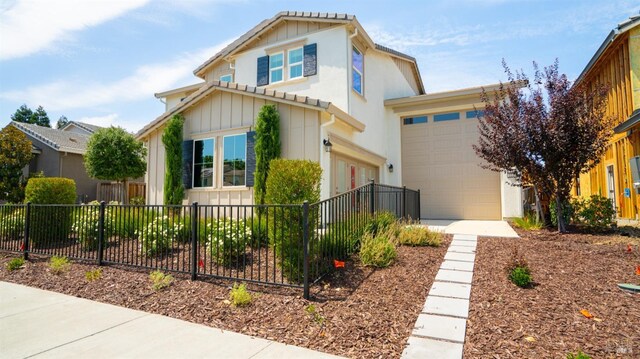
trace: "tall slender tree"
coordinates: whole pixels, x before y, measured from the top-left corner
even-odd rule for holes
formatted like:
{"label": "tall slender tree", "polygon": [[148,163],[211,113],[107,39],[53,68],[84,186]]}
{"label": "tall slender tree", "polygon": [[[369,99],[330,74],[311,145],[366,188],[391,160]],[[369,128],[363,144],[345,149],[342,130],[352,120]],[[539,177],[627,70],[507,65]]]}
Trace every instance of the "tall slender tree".
{"label": "tall slender tree", "polygon": [[184,186],[182,180],[182,150],[183,130],[184,118],[180,113],[172,117],[167,123],[162,136],[162,141],[165,147],[166,168],[163,193],[165,205],[181,205],[184,194]]}
{"label": "tall slender tree", "polygon": [[[515,170],[532,182],[539,193],[555,199],[558,213],[563,213],[563,207],[570,197],[570,190],[576,178],[598,164],[604,154],[612,134],[612,118],[605,116],[605,102],[607,89],[604,85],[588,88],[583,84],[572,86],[566,75],[558,73],[558,61],[541,71],[534,62],[535,74],[533,84],[523,72],[512,73],[503,60],[503,65],[509,79],[509,83],[501,85],[498,96],[491,98],[483,92],[485,112],[479,123],[480,138],[478,144],[473,146],[477,155],[487,162],[486,168],[496,171],[510,171]],[[558,215],[558,231],[565,232],[567,228],[563,216]],[[525,91],[521,91],[522,84],[526,84]]]}
{"label": "tall slender tree", "polygon": [[271,160],[280,157],[281,150],[280,133],[280,119],[279,114],[275,105],[264,105],[257,116],[255,149],[256,155],[256,168],[254,176],[256,204],[265,204],[266,184]]}

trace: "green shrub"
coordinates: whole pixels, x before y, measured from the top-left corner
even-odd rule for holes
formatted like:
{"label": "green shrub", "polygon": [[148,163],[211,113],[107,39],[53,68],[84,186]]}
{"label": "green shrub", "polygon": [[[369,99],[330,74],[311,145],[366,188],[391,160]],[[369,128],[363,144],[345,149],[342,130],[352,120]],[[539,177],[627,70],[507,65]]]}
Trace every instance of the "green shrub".
{"label": "green shrub", "polygon": [[357,251],[360,246],[361,239],[365,231],[365,227],[369,220],[369,215],[357,218],[353,218],[349,220],[341,221],[328,225],[322,236],[319,244],[321,252],[324,258],[341,259],[345,259],[348,255]]}
{"label": "green shrub", "polygon": [[16,258],[12,258],[6,265],[6,267],[8,271],[13,271],[22,268],[25,262],[25,260],[23,258],[19,257],[14,257]]}
{"label": "green shrub", "polygon": [[591,356],[588,355],[579,350],[577,353],[568,353],[566,356],[567,359],[592,359]]}
{"label": "green shrub", "polygon": [[239,285],[235,283],[232,288],[230,292],[230,300],[232,304],[236,307],[242,307],[250,305],[253,299],[252,295],[248,292],[244,283]]}
{"label": "green shrub", "polygon": [[269,245],[269,240],[267,222],[267,216],[257,216],[246,220],[247,224],[251,226],[251,246],[256,247],[263,247]]}
{"label": "green shrub", "polygon": [[[67,239],[71,230],[73,208],[70,206],[43,207],[33,206],[31,210],[30,227],[30,240],[37,245],[49,239],[55,240],[62,240]],[[66,178],[30,178],[25,189],[25,201],[34,204],[65,204],[70,205],[75,203],[76,199],[76,186],[73,180]]]}
{"label": "green shrub", "polygon": [[[97,201],[93,201],[88,204],[82,206],[76,209],[72,226],[72,230],[77,236],[83,250],[96,250],[98,247],[99,229],[100,209],[100,205]],[[114,225],[108,210],[105,210],[104,229],[104,234],[105,238],[109,238],[111,236]]]}
{"label": "green shrub", "polygon": [[363,236],[360,248],[360,259],[363,265],[381,268],[387,267],[392,264],[397,256],[396,249],[390,234],[386,232],[382,232],[375,235],[368,232]]}
{"label": "green shrub", "polygon": [[[563,217],[566,224],[571,224],[573,221],[574,213],[574,209],[572,203],[566,202],[562,205],[563,209]],[[550,212],[552,224],[556,227],[558,225],[557,204],[555,199],[552,199],[550,203]]]}
{"label": "green shrub", "polygon": [[145,255],[152,256],[166,251],[171,248],[173,243],[182,241],[188,237],[188,227],[185,227],[183,218],[176,216],[172,217],[164,216],[155,218],[138,232],[141,252]]}
{"label": "green shrub", "polygon": [[157,217],[153,212],[141,207],[131,207],[127,206],[111,207],[107,206],[107,211],[112,226],[111,230],[111,234],[122,238],[135,239],[147,223]]}
{"label": "green shrub", "polygon": [[515,267],[509,275],[509,279],[515,284],[523,289],[531,285],[532,279],[529,269],[526,267]]}
{"label": "green shrub", "polygon": [[[266,184],[266,195],[265,200],[267,204],[301,204],[306,200],[311,204],[320,201],[320,185],[322,170],[319,163],[305,160],[274,159],[270,164],[269,174]],[[303,278],[302,266],[303,258],[303,210],[299,207],[268,207],[270,242],[280,260],[278,262],[284,275],[292,282],[300,282]],[[309,213],[309,222],[312,229],[318,221],[318,212],[317,207],[311,207]]]}
{"label": "green shrub", "polygon": [[438,247],[442,244],[443,234],[440,232],[430,230],[426,226],[416,225],[405,225],[400,230],[397,241],[400,245],[415,246],[429,246]]}
{"label": "green shrub", "polygon": [[25,212],[24,208],[18,208],[12,209],[8,206],[0,209],[0,213],[7,213],[0,218],[0,234],[2,235],[2,239],[9,240],[16,240],[21,239],[24,233],[25,221]]}
{"label": "green shrub", "polygon": [[394,213],[387,211],[383,211],[377,213],[371,217],[365,227],[365,231],[374,235],[387,230],[391,226],[396,223],[397,219]]}
{"label": "green shrub", "polygon": [[52,273],[58,275],[63,273],[69,270],[71,265],[69,259],[65,257],[54,256],[50,259],[49,264],[49,266]]}
{"label": "green shrub", "polygon": [[134,205],[145,205],[145,198],[140,196],[136,197],[132,197],[129,202],[129,204]]}
{"label": "green shrub", "polygon": [[169,287],[173,283],[174,279],[172,275],[164,273],[158,270],[157,270],[150,273],[149,277],[152,283],[152,289],[158,291],[165,288]]}
{"label": "green shrub", "polygon": [[609,198],[597,195],[593,195],[587,200],[577,199],[573,202],[575,207],[578,207],[575,214],[575,218],[577,223],[581,224],[594,231],[603,231],[610,230],[615,221],[616,213],[612,202]]}
{"label": "green shrub", "polygon": [[96,280],[99,280],[102,276],[102,269],[100,268],[98,268],[93,270],[87,271],[85,273],[85,278],[88,282],[92,282]]}
{"label": "green shrub", "polygon": [[[520,218],[514,218],[513,223],[515,226],[525,230],[537,230],[541,229],[544,225],[538,218],[534,213],[527,213],[524,217]],[[556,224],[557,226],[557,221]]]}
{"label": "green shrub", "polygon": [[211,257],[220,265],[229,265],[238,258],[245,252],[246,245],[251,239],[252,232],[250,224],[242,219],[235,220],[230,218],[221,218],[219,219],[213,219],[206,224],[207,237],[206,238],[206,245],[210,252]]}

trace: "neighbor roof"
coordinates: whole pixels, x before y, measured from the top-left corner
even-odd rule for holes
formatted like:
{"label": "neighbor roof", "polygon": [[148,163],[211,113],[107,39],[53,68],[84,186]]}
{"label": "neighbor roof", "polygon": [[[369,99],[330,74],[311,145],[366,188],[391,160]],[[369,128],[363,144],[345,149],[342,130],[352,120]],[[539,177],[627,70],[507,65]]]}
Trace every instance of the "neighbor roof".
{"label": "neighbor roof", "polygon": [[286,103],[298,106],[310,108],[327,112],[335,116],[348,125],[360,132],[364,131],[365,125],[348,114],[330,102],[320,100],[305,96],[276,91],[272,89],[268,89],[215,80],[209,83],[205,83],[200,89],[187,97],[177,105],[160,116],[140,130],[136,135],[137,139],[141,139],[154,129],[160,126],[167,120],[174,115],[179,113],[194,105],[200,100],[216,90],[236,93],[265,99],[276,102]]}
{"label": "neighbor roof", "polygon": [[629,30],[640,24],[640,14],[629,17],[630,18],[618,24],[616,28],[612,29],[601,45],[586,66],[575,82],[575,83],[579,83],[586,75],[596,63],[602,55],[609,47],[620,35],[625,33]]}
{"label": "neighbor roof", "polygon": [[64,130],[72,124],[87,131],[88,132],[93,133],[105,127],[103,127],[86,123],[77,121],[70,121],[59,130]]}
{"label": "neighbor roof", "polygon": [[377,50],[403,59],[412,63],[415,71],[420,93],[424,93],[424,87],[416,60],[412,57],[403,53],[375,43],[370,38],[359,23],[354,15],[335,13],[303,12],[297,11],[281,11],[271,18],[264,20],[210,58],[193,71],[194,75],[202,77],[203,73],[211,64],[220,59],[231,55],[254,38],[269,30],[282,21],[291,20],[298,20],[321,21],[340,23],[353,23],[361,34],[371,46]]}
{"label": "neighbor roof", "polygon": [[72,153],[83,154],[86,152],[87,144],[90,135],[76,133],[64,131],[57,129],[13,121],[10,124],[24,133],[38,140],[52,148],[60,152],[68,152]]}

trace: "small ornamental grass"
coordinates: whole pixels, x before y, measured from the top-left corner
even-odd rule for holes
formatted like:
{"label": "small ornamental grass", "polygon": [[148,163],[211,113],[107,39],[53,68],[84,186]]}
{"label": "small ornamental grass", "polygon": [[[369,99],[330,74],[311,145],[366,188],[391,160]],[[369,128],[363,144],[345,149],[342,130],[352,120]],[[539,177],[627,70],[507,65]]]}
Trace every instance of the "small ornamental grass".
{"label": "small ornamental grass", "polygon": [[517,248],[514,248],[512,252],[511,256],[505,267],[505,271],[507,272],[509,280],[518,286],[522,288],[530,287],[533,281],[528,263],[524,257],[524,256],[520,254]]}
{"label": "small ornamental grass", "polygon": [[59,275],[63,273],[68,271],[70,268],[71,264],[68,258],[66,257],[65,257],[54,256],[50,258],[49,263],[49,267],[52,273],[56,275]]}
{"label": "small ornamental grass", "polygon": [[149,277],[152,284],[152,289],[158,291],[168,287],[173,283],[174,279],[170,274],[166,274],[158,270],[150,273]]}
{"label": "small ornamental grass", "polygon": [[251,223],[248,223],[244,220],[235,220],[227,218],[214,219],[206,224],[207,235],[206,239],[206,243],[211,255],[219,265],[230,265],[235,260],[242,255],[245,251],[246,244],[251,242],[252,234]]}
{"label": "small ornamental grass", "polygon": [[380,268],[387,267],[393,263],[397,256],[396,248],[394,244],[392,235],[388,231],[383,233],[373,234],[368,232],[363,235],[360,248],[360,259],[363,265]]}
{"label": "small ornamental grass", "polygon": [[397,243],[401,245],[412,246],[429,246],[438,247],[442,244],[443,234],[440,232],[429,230],[426,226],[416,225],[406,225],[400,228],[397,240]]}
{"label": "small ornamental grass", "polygon": [[230,294],[230,301],[233,306],[238,307],[242,307],[250,305],[253,299],[252,295],[248,292],[246,288],[246,284],[243,283],[239,285],[236,282],[231,289]]}
{"label": "small ornamental grass", "polygon": [[24,265],[25,261],[24,259],[20,257],[15,257],[17,258],[12,258],[7,264],[6,262],[6,267],[8,271],[13,271],[22,268]]}
{"label": "small ornamental grass", "polygon": [[364,231],[375,235],[379,233],[387,231],[388,229],[396,224],[397,220],[396,216],[392,212],[386,211],[376,213],[372,218],[370,218],[365,226]]}
{"label": "small ornamental grass", "polygon": [[527,213],[524,217],[520,218],[513,218],[513,224],[517,227],[526,230],[538,230],[542,229],[543,225],[544,225],[538,218],[534,213]]}
{"label": "small ornamental grass", "polygon": [[87,271],[85,273],[85,278],[88,282],[92,282],[101,279],[102,275],[102,269],[100,268],[98,268],[93,270]]}
{"label": "small ornamental grass", "polygon": [[171,217],[166,215],[161,217],[157,217],[141,230],[137,234],[140,240],[140,249],[144,255],[151,256],[164,252],[170,249],[174,242],[183,240],[187,237],[184,222],[179,216]]}
{"label": "small ornamental grass", "polygon": [[592,359],[592,357],[586,354],[579,350],[577,353],[568,353],[566,356],[567,359]]}

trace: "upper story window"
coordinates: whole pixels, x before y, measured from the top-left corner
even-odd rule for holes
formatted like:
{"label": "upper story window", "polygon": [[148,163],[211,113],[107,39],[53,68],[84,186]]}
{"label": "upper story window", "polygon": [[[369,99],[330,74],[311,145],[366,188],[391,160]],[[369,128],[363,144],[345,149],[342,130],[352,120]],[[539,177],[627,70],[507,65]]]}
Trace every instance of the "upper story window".
{"label": "upper story window", "polygon": [[294,49],[288,51],[288,61],[289,75],[289,79],[301,78],[303,75],[303,47],[298,48]]}
{"label": "upper story window", "polygon": [[237,135],[225,136],[223,140],[223,186],[245,186],[246,180],[246,147],[247,137],[246,133]]}
{"label": "upper story window", "polygon": [[362,95],[363,93],[363,75],[364,57],[361,51],[353,45],[352,52],[352,88],[358,93]]}
{"label": "upper story window", "polygon": [[193,188],[213,187],[214,171],[214,149],[215,139],[205,139],[203,140],[195,140],[194,143],[193,172]]}
{"label": "upper story window", "polygon": [[270,83],[275,83],[283,81],[284,54],[283,51],[279,53],[275,54],[269,56],[269,73]]}
{"label": "upper story window", "polygon": [[219,80],[221,81],[228,82],[233,82],[233,74],[227,74],[222,76],[221,76]]}

